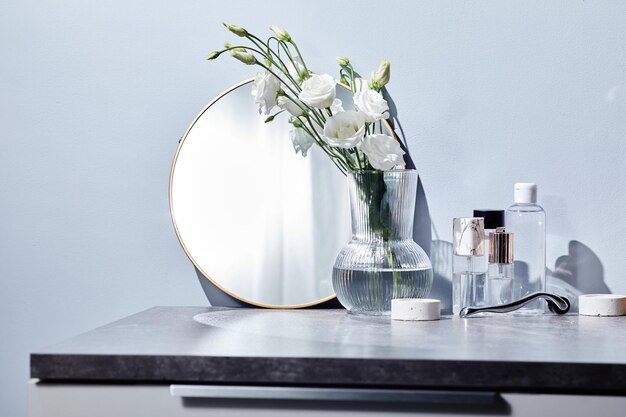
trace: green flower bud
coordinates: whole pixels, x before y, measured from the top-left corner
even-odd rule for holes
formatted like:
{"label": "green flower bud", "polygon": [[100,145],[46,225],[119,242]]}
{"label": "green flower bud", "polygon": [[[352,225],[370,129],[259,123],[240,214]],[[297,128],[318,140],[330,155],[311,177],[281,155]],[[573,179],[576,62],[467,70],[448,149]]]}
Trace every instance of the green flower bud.
{"label": "green flower bud", "polygon": [[267,57],[265,57],[265,64],[268,68],[272,66],[272,61]]}
{"label": "green flower bud", "polygon": [[276,115],[274,115],[276,114],[268,116],[265,120],[264,123],[267,123],[273,121]]}
{"label": "green flower bud", "polygon": [[275,34],[278,39],[282,41],[289,42],[291,41],[291,38],[288,32],[287,32],[283,29],[277,26],[273,25],[272,25],[268,28]]}
{"label": "green flower bud", "polygon": [[247,65],[253,65],[257,63],[257,61],[255,57],[249,53],[235,50],[231,50],[231,56],[237,59]]}
{"label": "green flower bud", "polygon": [[387,60],[383,60],[379,66],[376,72],[372,73],[370,79],[369,83],[369,87],[377,91],[379,91],[389,82],[390,78],[390,62]]}
{"label": "green flower bud", "polygon": [[222,52],[216,51],[214,51],[208,55],[207,60],[213,60],[219,57],[221,53]]}
{"label": "green flower bud", "polygon": [[244,28],[234,25],[224,22],[223,21],[223,25],[230,31],[236,35],[240,37],[245,37],[249,34],[248,33]]}
{"label": "green flower bud", "polygon": [[339,79],[340,84],[347,85],[349,85],[349,81],[345,78],[344,74],[342,73],[340,77],[340,81]]}
{"label": "green flower bud", "polygon": [[349,59],[346,57],[336,57],[337,62],[342,66],[348,66],[350,63]]}

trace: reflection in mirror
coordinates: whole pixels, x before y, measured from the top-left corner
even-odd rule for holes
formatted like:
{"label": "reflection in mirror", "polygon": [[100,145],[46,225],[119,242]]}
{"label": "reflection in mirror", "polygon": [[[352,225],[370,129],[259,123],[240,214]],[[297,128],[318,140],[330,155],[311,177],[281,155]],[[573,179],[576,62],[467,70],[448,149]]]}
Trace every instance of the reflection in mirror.
{"label": "reflection in mirror", "polygon": [[[251,84],[247,81],[232,89],[209,105],[194,121],[181,142],[172,169],[170,189],[170,205],[178,237],[188,256],[205,277],[230,295],[252,304],[277,307],[312,305],[333,297],[332,268],[336,256],[350,238],[350,218],[345,178],[323,151],[313,145],[305,158],[295,153],[289,134],[291,125],[287,123],[288,114],[279,115],[272,123],[265,123],[250,94]],[[344,103],[346,110],[352,108],[350,92],[339,87],[338,96]]]}

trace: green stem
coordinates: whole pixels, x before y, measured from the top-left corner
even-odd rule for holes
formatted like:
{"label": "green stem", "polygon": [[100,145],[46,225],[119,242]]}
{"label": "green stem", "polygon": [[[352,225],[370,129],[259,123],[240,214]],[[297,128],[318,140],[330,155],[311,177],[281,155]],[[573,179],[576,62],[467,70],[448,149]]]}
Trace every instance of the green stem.
{"label": "green stem", "polygon": [[306,129],[307,133],[309,133],[318,144],[331,158],[335,164],[340,163],[338,164],[342,165],[341,171],[345,174],[350,170],[348,161],[342,159],[341,153],[336,153],[334,148],[329,145],[327,145],[315,130],[311,122],[310,118],[307,117],[306,119],[311,129]]}
{"label": "green stem", "polygon": [[[301,91],[299,84],[291,75],[285,63],[277,53],[270,47],[269,42],[265,42],[259,38],[252,34],[248,34],[247,38],[259,48],[264,49],[263,47],[267,48],[267,51],[274,55],[278,60],[280,64],[278,67],[285,75],[294,85],[298,91]],[[269,54],[265,54],[264,56],[274,63],[276,63]]]}
{"label": "green stem", "polygon": [[349,157],[350,151],[347,149],[345,149],[341,148],[341,151],[346,159],[350,168],[353,170],[359,168],[352,165],[352,158]]}
{"label": "green stem", "polygon": [[[283,41],[276,38],[277,42],[277,46],[282,47],[283,50],[286,54],[291,63],[296,69],[297,70],[296,62],[295,62],[286,42]],[[305,65],[305,69],[308,74],[308,68],[307,70]],[[299,57],[302,62],[302,58],[300,55]]]}
{"label": "green stem", "polygon": [[394,295],[394,299],[397,295],[397,290],[399,282],[402,278],[401,271],[396,268],[394,264],[394,256],[392,250],[388,244],[383,243],[384,246],[386,246],[385,249],[388,265],[388,267],[392,270],[393,278],[393,288],[392,292]]}
{"label": "green stem", "polygon": [[[295,97],[299,96],[297,92],[293,90],[293,88],[280,77],[273,71],[263,63],[257,62],[257,66],[258,65],[262,67],[277,78],[280,82],[284,84],[292,93]],[[309,108],[311,108],[305,103],[301,103]],[[287,97],[289,97],[288,94]]]}
{"label": "green stem", "polygon": [[351,85],[353,94],[356,93],[356,86],[354,73],[354,69],[351,63],[349,63],[348,66],[349,70],[350,68],[350,73]]}
{"label": "green stem", "polygon": [[296,51],[296,52],[300,58],[304,67],[308,74],[310,72],[302,56],[296,43],[292,40],[290,42],[294,47]]}
{"label": "green stem", "polygon": [[247,51],[252,51],[264,57],[266,57],[265,53],[254,48],[248,46],[238,45],[230,47],[222,49],[224,50],[219,51],[221,55],[221,53],[235,49],[244,49]]}
{"label": "green stem", "polygon": [[[277,39],[278,45],[282,46],[283,50],[287,55],[292,64],[297,69],[296,63],[294,62],[293,57],[287,43],[274,37],[271,37]],[[289,42],[294,46],[294,47],[299,58],[307,73],[307,74],[311,74],[297,46],[293,40]],[[318,115],[321,118],[322,124],[326,121],[326,119],[321,109],[313,109],[314,113]],[[332,116],[332,113],[329,114]]]}
{"label": "green stem", "polygon": [[[283,68],[282,70],[289,78],[294,84],[299,91],[301,91],[300,83],[292,77],[285,63],[282,59],[280,55],[280,51],[281,41],[275,37],[270,37],[265,44],[268,49],[280,62]],[[271,39],[277,41],[277,47],[278,53],[271,49],[270,44]],[[295,70],[297,71],[297,66],[289,54],[288,57]]]}
{"label": "green stem", "polygon": [[355,154],[357,158],[358,166],[359,169],[362,170],[361,159],[360,160],[360,155],[356,146],[354,149],[355,150]]}

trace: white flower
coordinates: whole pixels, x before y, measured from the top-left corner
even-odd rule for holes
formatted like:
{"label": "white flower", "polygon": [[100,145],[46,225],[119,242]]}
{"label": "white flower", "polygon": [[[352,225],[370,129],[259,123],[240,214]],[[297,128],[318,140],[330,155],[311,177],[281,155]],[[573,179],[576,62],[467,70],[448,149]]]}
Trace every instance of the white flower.
{"label": "white flower", "polygon": [[355,106],[359,111],[363,112],[366,117],[366,122],[371,123],[381,119],[386,119],[390,116],[388,112],[389,108],[387,102],[383,97],[382,94],[374,90],[368,89],[357,92],[354,96],[354,102]]}
{"label": "white flower", "polygon": [[342,102],[340,99],[335,99],[331,105],[330,108],[331,112],[334,114],[340,113],[345,111],[343,107]]}
{"label": "white flower", "polygon": [[280,81],[274,76],[268,72],[258,72],[255,77],[251,93],[255,98],[255,103],[259,105],[259,114],[263,114],[268,115],[270,111],[276,104],[276,99],[280,86]]}
{"label": "white flower", "polygon": [[323,139],[332,146],[344,148],[346,149],[355,147],[364,136],[365,128],[365,122],[363,114],[355,111],[341,112],[329,118],[326,122],[324,128],[324,134]]}
{"label": "white flower", "polygon": [[302,90],[299,95],[300,100],[313,107],[321,109],[327,108],[331,106],[336,96],[336,83],[333,77],[327,74],[314,74],[302,83]]}
{"label": "white flower", "polygon": [[313,144],[314,140],[304,129],[295,127],[290,131],[290,135],[294,149],[295,149],[296,153],[300,152],[304,158],[307,156],[307,152]]}
{"label": "white flower", "polygon": [[397,165],[405,166],[405,162],[403,156],[405,153],[402,149],[398,141],[388,135],[380,134],[373,134],[364,138],[361,144],[361,149],[367,157],[373,168],[385,171],[390,170]]}
{"label": "white flower", "polygon": [[282,95],[278,97],[277,102],[278,106],[282,109],[286,110],[293,116],[301,116],[304,112],[302,108],[304,105],[302,104],[298,105],[299,101],[297,98],[293,98],[293,95],[289,92],[285,92],[285,96]]}

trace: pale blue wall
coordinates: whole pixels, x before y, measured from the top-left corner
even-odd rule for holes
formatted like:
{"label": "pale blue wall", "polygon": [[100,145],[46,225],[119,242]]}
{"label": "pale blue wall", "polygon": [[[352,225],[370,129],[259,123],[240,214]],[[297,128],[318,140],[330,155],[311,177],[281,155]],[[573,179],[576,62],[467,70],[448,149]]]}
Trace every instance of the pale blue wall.
{"label": "pale blue wall", "polygon": [[0,5],[0,286],[0,416],[23,416],[29,351],[153,305],[192,305],[206,302],[191,266],[179,246],[170,223],[167,200],[168,169],[180,135],[198,111],[218,92],[251,74],[249,68],[231,61],[208,63],[203,58],[229,37],[219,22],[232,21],[260,33],[272,22],[286,27],[299,41],[313,67],[320,72],[336,71],[334,56],[347,55],[367,74],[384,58],[391,59],[393,72],[390,88],[426,191],[435,228],[443,240],[450,240],[451,217],[469,214],[474,207],[504,207],[511,201],[513,181],[538,181],[541,200],[548,213],[548,266],[567,251],[570,240],[580,241],[596,254],[602,265],[602,277],[613,292],[626,292],[624,257],[626,250],[626,168],[626,3],[621,1],[393,1],[312,2],[172,1],[48,1],[4,0]]}

